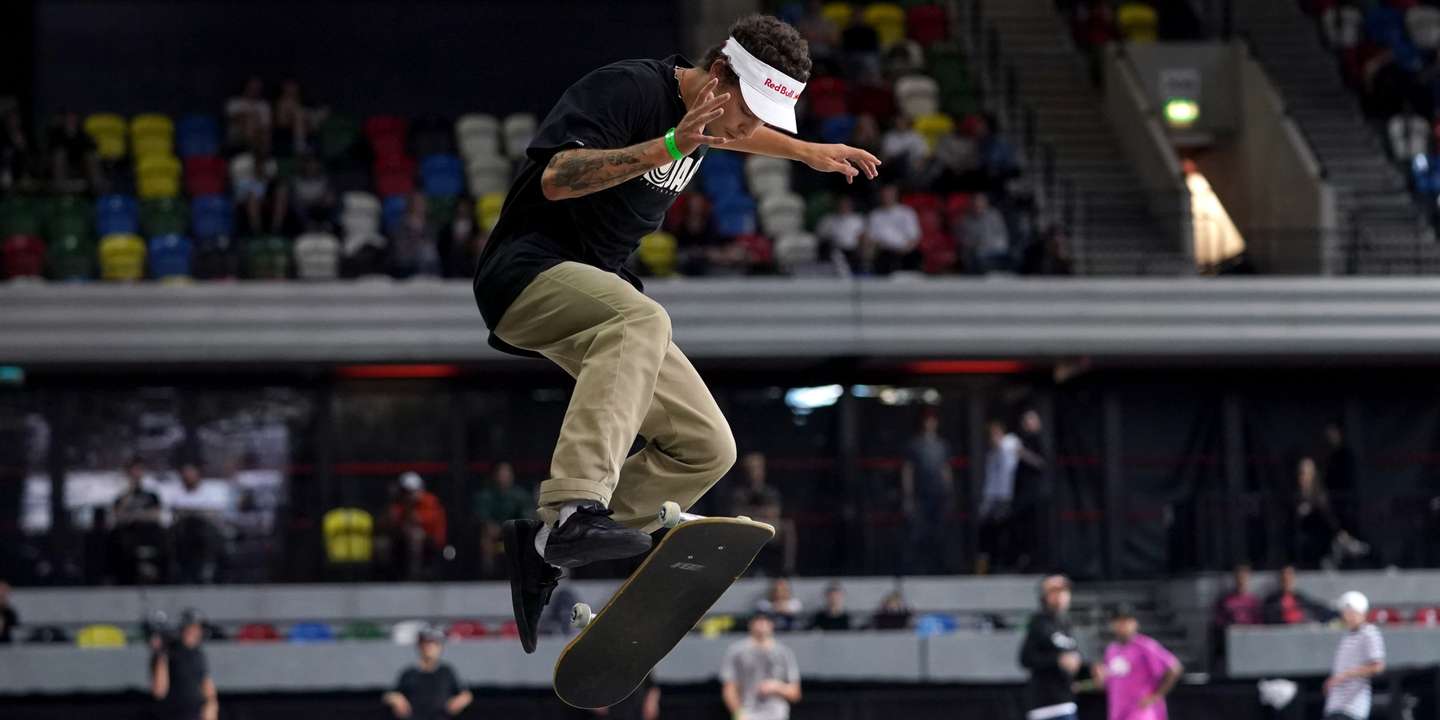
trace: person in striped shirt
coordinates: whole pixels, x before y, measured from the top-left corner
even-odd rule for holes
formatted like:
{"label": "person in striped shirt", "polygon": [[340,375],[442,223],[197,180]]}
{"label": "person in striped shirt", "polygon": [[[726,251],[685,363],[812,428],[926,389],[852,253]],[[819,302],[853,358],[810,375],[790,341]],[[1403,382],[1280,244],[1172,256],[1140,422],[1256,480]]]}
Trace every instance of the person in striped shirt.
{"label": "person in striped shirt", "polygon": [[1325,720],[1365,720],[1370,717],[1372,694],[1370,679],[1385,671],[1385,648],[1383,639],[1377,627],[1367,622],[1368,600],[1361,592],[1351,591],[1341,595],[1337,604],[1347,631],[1338,645],[1332,666],[1332,672],[1323,685],[1326,698],[1324,713]]}

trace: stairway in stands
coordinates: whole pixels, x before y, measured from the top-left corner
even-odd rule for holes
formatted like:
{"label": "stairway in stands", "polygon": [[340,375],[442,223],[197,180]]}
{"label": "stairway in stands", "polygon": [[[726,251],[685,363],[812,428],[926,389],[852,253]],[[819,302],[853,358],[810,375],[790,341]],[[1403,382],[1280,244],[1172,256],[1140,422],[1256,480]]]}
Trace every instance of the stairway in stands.
{"label": "stairway in stands", "polygon": [[1075,49],[1066,26],[1050,0],[970,0],[979,3],[982,23],[997,29],[1002,62],[1016,69],[1020,102],[1035,112],[1037,139],[1055,148],[1056,173],[1072,182],[1084,194],[1084,238],[1080,248],[1079,270],[1088,275],[1181,274],[1194,271],[1190,263],[1175,249],[1165,247],[1164,239],[1170,236],[1149,213],[1139,179],[1124,154],[1103,109],[1101,93],[1090,78],[1086,58]]}
{"label": "stairway in stands", "polygon": [[1135,608],[1141,632],[1157,640],[1177,657],[1189,672],[1202,671],[1205,667],[1202,657],[1203,643],[1191,638],[1173,610],[1156,598],[1155,583],[1149,582],[1118,582],[1084,583],[1075,588],[1072,603],[1072,616],[1077,624],[1093,625],[1101,630],[1102,637],[1108,641],[1108,611],[1118,603],[1128,603]]}
{"label": "stairway in stands", "polygon": [[1404,177],[1388,158],[1379,136],[1363,118],[1357,97],[1344,84],[1333,53],[1323,45],[1314,22],[1294,0],[1268,0],[1264,2],[1238,2],[1234,4],[1234,28],[1249,40],[1254,54],[1285,100],[1287,108],[1315,153],[1336,191],[1337,213],[1343,237],[1357,237],[1360,243],[1352,270],[1364,274],[1400,274],[1440,272],[1440,252],[1409,191]]}

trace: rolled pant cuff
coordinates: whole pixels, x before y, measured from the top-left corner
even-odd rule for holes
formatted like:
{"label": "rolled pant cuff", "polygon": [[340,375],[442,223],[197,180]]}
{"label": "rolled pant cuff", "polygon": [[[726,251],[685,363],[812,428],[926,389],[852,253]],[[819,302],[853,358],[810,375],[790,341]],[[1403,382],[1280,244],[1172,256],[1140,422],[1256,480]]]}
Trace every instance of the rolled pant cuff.
{"label": "rolled pant cuff", "polygon": [[541,507],[560,505],[567,502],[588,500],[595,501],[607,507],[614,489],[593,481],[553,478],[541,483],[538,502]]}

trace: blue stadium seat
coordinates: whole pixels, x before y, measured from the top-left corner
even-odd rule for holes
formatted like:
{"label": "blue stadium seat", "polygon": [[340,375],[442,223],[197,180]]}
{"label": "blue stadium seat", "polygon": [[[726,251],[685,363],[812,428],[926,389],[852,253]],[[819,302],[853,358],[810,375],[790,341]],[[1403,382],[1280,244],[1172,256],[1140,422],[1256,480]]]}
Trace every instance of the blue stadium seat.
{"label": "blue stadium seat", "polygon": [[220,129],[218,119],[211,115],[197,114],[190,114],[182,117],[177,125],[176,132],[176,146],[179,156],[183,158],[198,156],[216,156],[221,154]]}
{"label": "blue stadium seat", "polygon": [[821,138],[826,142],[835,143],[844,143],[849,142],[857,124],[856,118],[851,115],[843,114],[826,118],[822,123],[820,129]]}
{"label": "blue stadium seat", "polygon": [[293,643],[326,643],[335,641],[336,637],[332,628],[328,624],[319,622],[306,622],[294,625],[291,629],[289,635],[289,641]]}
{"label": "blue stadium seat", "polygon": [[399,224],[404,221],[408,206],[408,198],[403,195],[391,195],[383,198],[381,215],[383,231],[388,234]]}
{"label": "blue stadium seat", "polygon": [[208,239],[232,235],[232,211],[228,199],[222,195],[205,195],[193,199],[191,203],[191,231],[197,239]]}
{"label": "blue stadium seat", "polygon": [[99,198],[96,203],[96,234],[102,236],[113,234],[131,234],[139,232],[139,217],[138,204],[134,197],[123,195],[106,195]]}
{"label": "blue stadium seat", "polygon": [[156,279],[182,279],[192,277],[192,246],[190,240],[182,235],[174,234],[167,234],[153,237],[149,239],[147,256],[150,276]]}
{"label": "blue stadium seat", "polygon": [[752,199],[742,193],[724,198],[715,202],[712,214],[713,229],[719,236],[730,237],[753,233],[756,226],[756,204]]}
{"label": "blue stadium seat", "polygon": [[465,168],[460,158],[450,155],[432,155],[423,160],[420,167],[422,186],[426,195],[441,197],[456,197],[464,193],[465,185]]}
{"label": "blue stadium seat", "polygon": [[715,204],[731,197],[745,194],[744,160],[739,154],[721,151],[712,151],[707,154],[701,166],[701,186],[704,192]]}

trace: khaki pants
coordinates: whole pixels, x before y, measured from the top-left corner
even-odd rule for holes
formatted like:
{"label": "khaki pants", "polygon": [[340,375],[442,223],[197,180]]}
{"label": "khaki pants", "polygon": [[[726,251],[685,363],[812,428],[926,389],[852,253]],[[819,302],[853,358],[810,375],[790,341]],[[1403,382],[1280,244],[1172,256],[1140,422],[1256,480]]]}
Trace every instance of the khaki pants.
{"label": "khaki pants", "polygon": [[[654,516],[663,502],[673,500],[688,509],[735,463],[736,447],[729,426],[698,373],[672,340],[670,320],[663,308],[617,275],[585,264],[567,261],[538,275],[507,310],[494,332],[508,344],[544,355],[575,378],[576,383],[552,459],[549,479],[541,483],[538,501],[542,520],[554,522],[556,505],[569,501],[595,500],[613,509],[616,521],[649,531],[660,527]],[[647,442],[640,452],[626,458],[638,434]]]}

